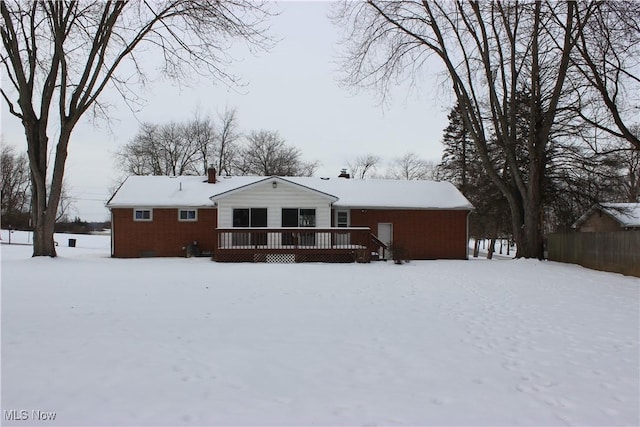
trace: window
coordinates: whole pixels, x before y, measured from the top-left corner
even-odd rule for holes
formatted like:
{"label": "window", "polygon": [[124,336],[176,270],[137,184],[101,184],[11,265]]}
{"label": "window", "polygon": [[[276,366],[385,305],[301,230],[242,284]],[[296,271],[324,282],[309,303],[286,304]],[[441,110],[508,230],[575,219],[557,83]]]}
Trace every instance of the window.
{"label": "window", "polygon": [[[233,227],[250,227],[254,228],[259,227],[267,227],[267,208],[238,208],[233,210]],[[245,233],[234,233],[232,239],[232,245],[266,245],[267,234],[263,232],[249,232]]]}
{"label": "window", "polygon": [[182,221],[197,221],[197,210],[193,209],[180,209],[179,212],[179,220]]}
{"label": "window", "polygon": [[150,209],[134,209],[134,218],[133,216],[134,221],[152,221],[152,210]]}
{"label": "window", "polygon": [[299,216],[299,227],[316,227],[316,214],[315,209],[300,209]]}
{"label": "window", "polygon": [[298,227],[298,209],[282,208],[282,218],[281,227]]}
{"label": "window", "polygon": [[[337,210],[336,213],[336,226],[340,228],[344,228],[349,227],[350,212],[347,210]],[[348,245],[350,242],[350,232],[335,232],[334,235],[334,241],[336,245]]]}
{"label": "window", "polygon": [[336,226],[339,227],[348,227],[349,225],[349,211],[344,210],[346,211],[337,211],[336,216]]}
{"label": "window", "polygon": [[267,208],[238,208],[233,210],[233,227],[267,227]]}
{"label": "window", "polygon": [[[316,227],[316,209],[282,208],[282,220],[281,224],[283,228],[288,227]],[[282,233],[282,245],[293,245],[297,244],[307,246],[311,246],[315,245],[315,233]]]}
{"label": "window", "polygon": [[282,227],[316,227],[316,209],[306,209],[286,208],[282,208]]}

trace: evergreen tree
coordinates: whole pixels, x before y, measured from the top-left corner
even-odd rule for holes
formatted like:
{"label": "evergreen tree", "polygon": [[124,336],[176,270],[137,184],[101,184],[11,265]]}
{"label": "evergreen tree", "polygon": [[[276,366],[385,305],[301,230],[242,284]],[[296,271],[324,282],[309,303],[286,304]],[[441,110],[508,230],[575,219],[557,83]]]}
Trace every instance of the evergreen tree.
{"label": "evergreen tree", "polygon": [[[474,206],[474,210],[469,217],[470,236],[478,239],[482,238],[511,237],[508,202],[505,197],[490,179],[483,166],[476,149],[466,130],[461,118],[458,105],[449,112],[449,125],[445,128],[442,141],[444,145],[442,161],[439,167],[443,178],[453,183]],[[497,149],[492,149],[491,155],[497,165],[500,161]],[[503,168],[506,174],[507,169]]]}

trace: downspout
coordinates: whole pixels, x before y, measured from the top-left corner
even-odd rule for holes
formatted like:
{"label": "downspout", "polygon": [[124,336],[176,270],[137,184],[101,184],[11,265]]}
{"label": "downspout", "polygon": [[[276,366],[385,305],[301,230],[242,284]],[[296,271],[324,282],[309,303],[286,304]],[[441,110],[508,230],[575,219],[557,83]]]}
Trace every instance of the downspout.
{"label": "downspout", "polygon": [[465,259],[468,260],[469,258],[469,244],[468,246],[469,240],[469,218],[471,213],[471,209],[467,211],[466,222],[466,233],[465,252]]}
{"label": "downspout", "polygon": [[112,208],[111,210],[110,208],[111,226],[110,240],[111,242],[111,256],[113,259],[114,255],[114,239],[115,231],[114,233],[115,226],[113,212]]}

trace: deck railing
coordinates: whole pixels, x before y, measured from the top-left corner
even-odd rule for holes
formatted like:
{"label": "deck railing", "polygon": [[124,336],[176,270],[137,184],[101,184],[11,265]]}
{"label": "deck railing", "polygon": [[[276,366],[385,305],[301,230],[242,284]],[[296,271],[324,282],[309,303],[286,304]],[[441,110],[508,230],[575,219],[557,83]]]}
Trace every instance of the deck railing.
{"label": "deck railing", "polygon": [[216,230],[217,236],[217,246],[214,257],[217,261],[269,261],[269,260],[298,262],[307,261],[346,262],[355,261],[368,262],[370,258],[371,238],[370,229],[366,227],[330,228],[301,227],[289,228],[250,228],[237,227],[233,228],[220,228]]}

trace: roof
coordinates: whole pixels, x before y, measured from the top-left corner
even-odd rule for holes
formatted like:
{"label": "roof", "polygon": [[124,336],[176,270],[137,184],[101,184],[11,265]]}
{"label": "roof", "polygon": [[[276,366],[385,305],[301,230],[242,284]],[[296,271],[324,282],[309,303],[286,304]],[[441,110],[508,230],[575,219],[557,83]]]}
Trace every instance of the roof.
{"label": "roof", "polygon": [[[280,180],[287,181],[336,198],[335,207],[371,208],[388,209],[444,209],[467,210],[473,209],[471,203],[449,182],[370,179],[362,180],[339,178],[301,177],[273,177]],[[177,177],[159,176],[130,176],[107,203],[108,208],[125,207],[212,207],[217,196],[252,185],[269,178],[258,176],[245,176],[219,177],[215,184],[207,183],[207,178],[200,176],[181,176]]]}
{"label": "roof", "polygon": [[474,209],[471,204],[454,185],[448,182],[436,181],[403,180],[369,179],[362,180],[358,179],[303,177],[289,177],[285,179],[338,197],[338,201],[333,204],[337,207],[374,208],[440,209]]}
{"label": "roof", "polygon": [[601,203],[603,204],[593,206],[573,224],[572,228],[577,228],[588,219],[591,214],[597,210],[600,210],[608,215],[618,222],[622,226],[620,227],[631,228],[640,227],[640,203]]}

